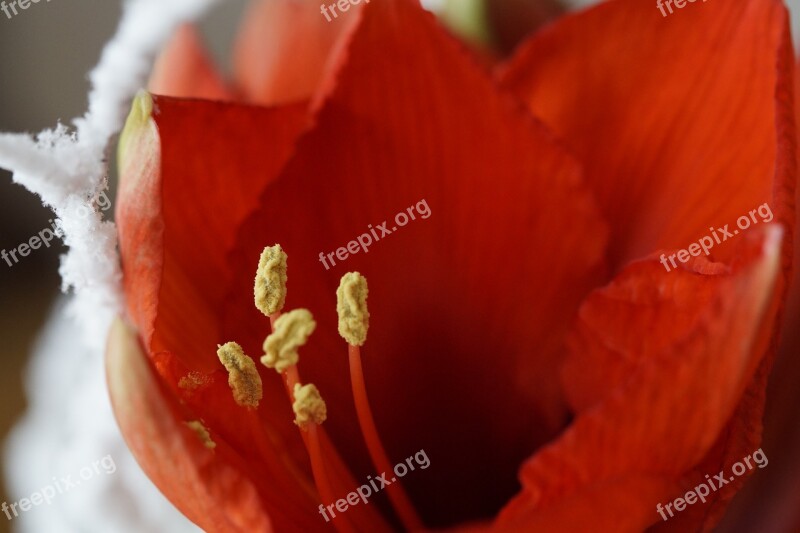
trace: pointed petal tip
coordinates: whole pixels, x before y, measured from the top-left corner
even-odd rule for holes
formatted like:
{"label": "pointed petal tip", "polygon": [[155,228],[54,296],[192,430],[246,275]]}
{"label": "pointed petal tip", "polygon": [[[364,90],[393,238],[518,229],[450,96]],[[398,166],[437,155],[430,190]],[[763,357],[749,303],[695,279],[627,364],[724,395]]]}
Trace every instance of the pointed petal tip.
{"label": "pointed petal tip", "polygon": [[153,100],[151,94],[144,90],[140,90],[132,101],[131,108],[120,136],[118,144],[118,156],[120,168],[122,168],[127,159],[128,149],[136,132],[140,131],[151,119],[153,111]]}
{"label": "pointed petal tip", "polygon": [[156,94],[185,98],[201,98],[215,100],[232,100],[235,94],[229,87],[224,75],[220,72],[204,45],[200,34],[194,25],[186,24],[179,27],[156,61],[148,86],[149,90]]}

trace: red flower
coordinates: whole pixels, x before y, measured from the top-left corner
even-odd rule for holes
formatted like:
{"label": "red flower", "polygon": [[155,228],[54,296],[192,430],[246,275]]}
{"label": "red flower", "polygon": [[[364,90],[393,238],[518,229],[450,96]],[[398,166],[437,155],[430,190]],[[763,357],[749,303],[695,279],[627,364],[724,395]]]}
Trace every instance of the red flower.
{"label": "red flower", "polygon": [[[744,476],[664,522],[654,510],[759,448],[765,384],[772,362],[790,273],[796,177],[792,54],[785,8],[776,0],[707,3],[665,19],[650,3],[621,0],[564,19],[536,34],[493,79],[412,0],[376,0],[353,9],[333,26],[314,9],[288,1],[256,4],[238,46],[236,82],[227,83],[216,73],[190,29],[184,30],[157,68],[155,92],[249,101],[263,106],[159,96],[139,98],[121,140],[118,220],[129,318],[138,329],[138,340],[121,324],[111,334],[108,362],[112,398],[124,435],[148,475],[187,516],[208,531],[321,530],[330,526],[317,512],[321,497],[281,379],[258,364],[264,394],[256,410],[236,405],[216,346],[235,339],[248,354],[259,354],[270,324],[252,304],[252,280],[262,247],[279,242],[289,257],[287,309],[309,308],[318,323],[298,366],[327,402],[327,420],[320,428],[321,455],[335,496],[344,497],[373,473],[353,407],[344,342],[337,336],[335,293],[341,274],[357,270],[369,278],[370,332],[363,357],[372,410],[389,457],[396,463],[424,448],[431,466],[402,480],[426,527],[481,525],[508,531],[638,531],[652,525],[679,531],[712,528]],[[713,247],[714,261],[697,256],[667,272],[659,261],[766,203],[774,216]],[[333,522],[344,530],[385,531],[395,519],[380,496],[368,505],[354,505]],[[385,221],[389,232],[368,249],[326,267],[320,259]],[[431,216],[395,229],[394,216],[424,199]]]}

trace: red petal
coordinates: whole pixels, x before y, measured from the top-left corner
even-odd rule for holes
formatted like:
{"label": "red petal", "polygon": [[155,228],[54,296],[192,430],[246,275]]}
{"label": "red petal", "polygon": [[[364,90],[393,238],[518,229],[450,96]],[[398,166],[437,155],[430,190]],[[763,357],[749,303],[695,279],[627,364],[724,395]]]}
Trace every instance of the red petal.
{"label": "red petal", "polygon": [[[404,457],[422,447],[439,462],[420,479],[407,481],[422,496],[417,503],[441,523],[465,512],[479,516],[493,512],[514,490],[513,472],[521,459],[563,425],[565,413],[556,375],[563,335],[580,299],[597,280],[606,232],[583,188],[577,166],[544,129],[508,100],[440,28],[433,17],[407,1],[370,2],[354,35],[335,88],[317,116],[315,129],[298,144],[298,150],[282,175],[262,196],[262,209],[244,224],[240,234],[240,251],[231,261],[237,272],[226,315],[228,337],[244,338],[258,330],[259,316],[252,311],[252,272],[262,246],[279,241],[289,255],[289,307],[309,307],[320,324],[301,358],[301,368],[339,411],[326,425],[349,455],[348,462],[369,473],[356,438],[346,367],[346,346],[336,334],[335,290],[342,273],[358,269],[369,279],[371,324],[365,364],[374,410],[391,456]],[[386,220],[390,236],[327,271],[318,256],[333,252]],[[401,230],[392,217],[424,199],[431,210],[430,218],[417,220]],[[455,484],[460,492],[443,501],[433,494],[452,490]],[[482,483],[490,470],[500,490]],[[523,424],[514,413],[530,413]],[[470,441],[470,446],[452,446],[459,441]],[[408,383],[417,391],[409,396]]]}
{"label": "red petal", "polygon": [[[782,465],[779,469],[772,468],[764,470],[749,483],[737,498],[718,529],[722,533],[756,528],[762,533],[777,533],[800,530],[800,486],[796,481],[800,476],[800,435],[797,424],[797,406],[799,401],[797,384],[800,380],[800,308],[800,253],[800,233],[795,232],[794,253],[794,272],[784,320],[779,353],[769,385],[766,409],[763,449],[769,452],[770,462]],[[800,66],[795,71],[794,103],[800,102]],[[795,205],[800,205],[800,187],[795,192]],[[800,108],[795,106],[796,116],[800,117]]]}
{"label": "red petal", "polygon": [[235,94],[227,87],[226,83],[208,55],[194,26],[185,25],[179,28],[155,64],[149,84],[149,90],[154,93],[178,97],[191,97],[221,100],[232,100]]}
{"label": "red petal", "polygon": [[[155,115],[151,117],[151,106],[148,95],[138,98],[120,142],[120,186],[117,217],[128,310],[134,323],[139,327],[150,353],[173,350],[187,368],[208,373],[219,368],[215,348],[221,340],[219,311],[226,297],[226,277],[230,276],[226,253],[231,249],[239,223],[259,204],[253,191],[259,191],[274,177],[290,155],[294,142],[306,124],[305,104],[273,109],[206,104],[201,106],[182,100],[155,99]],[[181,113],[168,113],[173,109],[192,111]],[[237,151],[230,150],[228,143],[235,144]],[[196,157],[201,150],[205,158]]]}
{"label": "red petal", "polygon": [[[795,224],[791,202],[794,179],[795,138],[785,133],[794,120],[791,101],[792,79],[791,47],[786,10],[779,0],[752,0],[694,3],[665,18],[652,3],[639,0],[607,2],[580,14],[566,17],[533,37],[502,72],[503,83],[513,89],[534,112],[562,136],[586,166],[587,178],[612,226],[612,257],[618,267],[661,248],[684,248],[708,232],[708,226],[729,224],[766,201],[787,229]],[[729,258],[731,249],[728,242],[713,251],[718,258]]]}
{"label": "red petal", "polygon": [[159,384],[152,371],[134,333],[118,320],[110,332],[106,360],[109,389],[114,412],[126,441],[137,460],[153,483],[192,521],[207,531],[232,532],[273,531],[268,511],[262,504],[259,494],[242,469],[230,465],[231,456],[220,448],[213,451],[206,448],[196,434],[181,421],[194,420],[181,411],[178,405]]}
{"label": "red petal", "polygon": [[[739,243],[744,250],[730,273],[702,274],[682,269],[667,273],[657,259],[643,260],[625,269],[612,284],[589,297],[581,310],[581,319],[572,348],[572,357],[584,361],[583,370],[592,376],[602,371],[602,366],[624,360],[628,376],[607,390],[597,390],[593,407],[583,411],[563,437],[533,457],[520,471],[524,490],[503,512],[497,524],[501,528],[525,526],[529,531],[547,524],[560,524],[555,531],[638,531],[660,520],[655,504],[667,503],[696,485],[704,474],[716,474],[718,470],[690,471],[706,458],[760,364],[768,344],[779,300],[774,289],[780,275],[781,228],[774,225],[751,231]],[[679,312],[696,305],[702,309],[693,312],[692,326],[673,324]],[[709,512],[698,502],[694,512]],[[720,466],[730,472],[731,462]],[[568,382],[576,373],[567,372]]]}
{"label": "red petal", "polygon": [[[426,12],[404,0],[368,4],[334,91],[322,105],[315,130],[303,138],[280,180],[263,192],[288,147],[279,130],[287,111],[157,98],[157,138],[142,137],[137,150],[155,145],[135,167],[125,157],[120,230],[130,306],[152,352],[164,351],[184,362],[186,369],[208,372],[219,366],[213,354],[217,343],[235,338],[250,353],[257,353],[268,327],[252,304],[252,278],[261,246],[280,242],[290,256],[289,306],[309,306],[320,324],[301,362],[304,374],[319,386],[333,413],[326,425],[349,453],[348,463],[371,473],[360,451],[346,372],[346,347],[336,334],[334,293],[344,269],[361,269],[370,280],[373,324],[366,352],[366,370],[374,408],[392,456],[404,457],[424,447],[439,463],[408,483],[425,491],[421,502],[438,521],[450,521],[467,506],[477,516],[493,512],[516,489],[513,473],[520,460],[561,426],[565,412],[556,377],[562,337],[579,301],[598,278],[605,239],[604,226],[582,184],[578,166],[526,112],[510,103]],[[333,250],[424,198],[433,214],[330,272],[317,261],[319,252]],[[408,394],[404,383],[416,383],[422,393],[399,403],[395,397]],[[496,478],[500,491],[482,482],[490,470],[507,473]],[[238,253],[229,255],[232,232],[241,226]],[[454,482],[461,492],[442,502],[433,493],[452,490]],[[216,414],[236,422],[236,414],[226,407]],[[148,224],[163,228],[146,243]],[[259,205],[259,211],[242,225],[243,214]],[[471,445],[453,450],[453,441],[470,439]],[[518,412],[533,413],[526,424],[519,424]],[[450,435],[440,430],[444,419],[454,430]],[[146,168],[160,157],[160,168]],[[489,428],[476,435],[473,427]]]}
{"label": "red petal", "polygon": [[[231,338],[224,336],[222,311],[226,293],[225,278],[230,276],[227,252],[242,218],[257,205],[257,195],[249,192],[261,190],[287,158],[292,143],[305,124],[307,106],[303,103],[290,108],[270,109],[203,104],[165,98],[155,98],[155,114],[151,117],[146,94],[137,100],[120,144],[121,185],[118,218],[128,312],[142,329],[144,340],[162,376],[178,395],[177,381],[191,370],[205,374],[208,384],[202,394],[181,396],[182,400],[235,450],[247,464],[262,493],[283,504],[283,512],[307,518],[318,528],[315,500],[292,493],[308,487],[308,479],[302,480],[306,459],[279,378],[265,373],[264,403],[270,406],[252,417],[234,403],[216,355],[216,345]],[[376,506],[362,506],[348,511],[348,518],[364,530],[381,531],[385,528]],[[327,441],[322,443],[330,464],[339,466],[331,478],[337,493],[345,494],[357,486]],[[265,336],[269,323],[263,323],[249,334]],[[195,158],[198,146],[203,146],[206,159]],[[185,176],[185,180],[165,180],[163,176]],[[238,150],[229,150],[225,142],[233,142]],[[265,439],[264,431],[278,437]],[[291,460],[274,461],[289,454]],[[264,153],[262,142],[272,148]],[[250,300],[248,307],[259,317]],[[197,238],[198,228],[202,228],[202,238]],[[220,211],[224,216],[207,216]]]}
{"label": "red petal", "polygon": [[[107,354],[107,375],[115,414],[125,439],[145,473],[178,509],[208,532],[225,532],[278,531],[329,531],[327,524],[317,515],[319,500],[305,465],[307,458],[298,455],[297,430],[276,432],[277,425],[269,419],[278,418],[286,401],[267,387],[263,403],[270,406],[257,412],[234,407],[224,371],[205,377],[203,385],[192,391],[177,389],[175,397],[160,383],[150,367],[134,333],[118,321],[111,332]],[[322,451],[326,457],[329,476],[335,493],[343,496],[359,486],[348,472],[322,429]],[[348,510],[347,516],[359,531],[389,532],[375,505],[362,505]],[[194,432],[183,423],[201,419],[217,446],[213,453],[206,449]],[[155,358],[156,367],[161,374],[169,376],[176,367],[175,359],[163,353]],[[289,425],[291,407],[286,406],[283,417]],[[287,434],[295,438],[285,440]]]}
{"label": "red petal", "polygon": [[492,30],[493,37],[504,54],[508,54],[530,33],[562,15],[567,9],[561,0],[486,0],[486,15]]}
{"label": "red petal", "polygon": [[[158,373],[172,389],[175,396],[215,433],[217,440],[221,440],[235,450],[247,466],[248,475],[260,489],[266,501],[279,504],[282,512],[294,521],[294,526],[308,530],[327,529],[323,518],[317,515],[320,502],[309,465],[308,454],[300,437],[300,432],[293,423],[293,412],[278,375],[259,364],[264,395],[257,410],[249,411],[235,404],[228,383],[228,373],[221,369],[211,374],[190,373],[172,354],[166,352],[155,355],[154,360]],[[323,427],[319,427],[321,448],[326,460],[326,469],[334,494],[344,496],[363,483],[357,483],[331,443]],[[358,530],[379,533],[391,531],[376,505],[361,505],[348,510],[347,518]],[[188,378],[194,383],[190,386],[180,386],[182,378]]]}
{"label": "red petal", "polygon": [[725,265],[710,262],[704,257],[697,257],[684,267],[669,272],[655,259],[660,268],[652,268],[652,261],[635,263],[624,270],[615,282],[603,289],[595,291],[582,304],[578,322],[570,340],[570,354],[563,367],[564,384],[567,396],[574,411],[584,412],[603,400],[625,384],[643,363],[668,349],[678,339],[689,336],[719,297],[720,286],[729,270]]}
{"label": "red petal", "polygon": [[[633,1],[611,2],[558,23],[530,41],[503,74],[506,82],[588,162],[588,177],[612,223],[616,246],[611,252],[618,265],[656,248],[683,247],[709,233],[706,228],[731,223],[766,200],[786,230],[782,272],[776,287],[776,313],[780,316],[788,279],[795,218],[792,201],[796,178],[792,50],[785,10],[779,1],[745,1],[692,6],[692,17],[679,12],[664,22],[649,5]],[[758,448],[766,382],[775,349],[774,343],[765,348],[765,356],[737,411],[709,454],[693,474],[701,476]],[[664,525],[664,529],[695,530],[710,527],[717,521],[734,490],[726,490],[707,506],[692,508]],[[620,366],[614,364],[607,372],[615,384],[623,379]],[[582,393],[587,404],[608,383]],[[713,250],[717,257],[730,257],[730,247],[726,244]],[[768,339],[775,331],[762,330],[759,334]]]}
{"label": "red petal", "polygon": [[[224,110],[211,121],[209,115],[201,112],[172,121],[155,112],[161,123],[155,124],[150,96],[144,95],[137,98],[120,142],[120,187],[117,217],[127,305],[130,316],[140,329],[144,342],[162,374],[177,393],[177,381],[191,369],[210,376],[209,381],[218,385],[210,390],[218,396],[204,405],[194,405],[188,397],[182,399],[252,463],[254,472],[270,469],[271,476],[262,476],[261,483],[284,478],[267,459],[272,455],[279,456],[285,451],[272,443],[263,447],[253,435],[262,436],[260,421],[245,416],[244,410],[234,404],[226,380],[213,373],[222,374],[216,355],[216,345],[230,339],[223,339],[217,313],[225,294],[219,279],[225,275],[226,245],[231,247],[237,223],[256,205],[244,191],[247,185],[257,186],[271,179],[285,159],[305,120],[305,104],[283,109],[227,108],[217,103],[214,107]],[[245,157],[238,159],[227,156],[225,151],[216,152],[214,170],[208,169],[190,163],[198,145],[181,135],[182,130],[210,132],[212,123],[214,132],[239,143]],[[182,184],[161,180],[176,168],[188,171],[191,178]],[[258,139],[251,135],[248,128],[238,129],[254,120],[267,131]],[[275,419],[290,425],[291,416],[283,416],[275,409],[272,419],[263,421],[264,427],[275,428]],[[205,215],[218,209],[217,202],[225,204],[225,216],[209,218]],[[266,390],[268,399],[283,399],[279,386]],[[220,140],[209,134],[205,146],[211,153]],[[274,149],[265,155],[260,144],[266,140]],[[199,227],[210,240],[192,238]],[[166,100],[178,107],[192,105],[189,101]],[[291,490],[284,488],[283,503],[292,501]],[[202,280],[187,278],[187,270],[207,278]],[[166,132],[169,141],[163,143],[160,136]],[[155,100],[156,109],[168,107]],[[189,194],[192,201],[178,201]],[[239,446],[241,437],[246,440],[246,446]],[[295,484],[298,491],[302,483],[298,478]],[[309,501],[307,509],[313,509],[313,502]]]}
{"label": "red petal", "polygon": [[234,62],[236,80],[246,100],[266,105],[277,104],[309,99],[316,91],[326,73],[332,68],[347,33],[358,22],[361,5],[351,5],[346,12],[328,22],[315,2],[291,0],[254,0],[245,16],[236,47]]}

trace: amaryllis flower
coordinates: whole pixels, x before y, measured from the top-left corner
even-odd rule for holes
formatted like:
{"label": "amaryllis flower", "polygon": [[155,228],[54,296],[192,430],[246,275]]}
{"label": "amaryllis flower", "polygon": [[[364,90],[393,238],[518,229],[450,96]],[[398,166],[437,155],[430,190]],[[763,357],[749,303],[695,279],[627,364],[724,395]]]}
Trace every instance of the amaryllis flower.
{"label": "amaryllis flower", "polygon": [[[759,449],[766,380],[774,358],[791,268],[795,185],[794,68],[786,11],[779,0],[718,1],[692,5],[667,19],[649,2],[618,0],[563,18],[534,34],[493,73],[413,0],[374,0],[354,5],[329,24],[312,4],[286,0],[253,4],[237,46],[233,80],[218,74],[192,29],[184,28],[159,62],[150,94],[137,98],[120,142],[119,229],[129,327],[118,322],[109,338],[108,369],[112,399],[124,436],[146,472],[178,508],[207,531],[385,531],[393,527],[552,531],[709,530],[719,521],[733,495],[752,471],[727,481],[704,499],[663,519],[655,510]],[[369,330],[362,345],[338,335],[337,286],[349,271],[369,280]],[[278,314],[304,309],[315,326],[280,375],[260,362]],[[277,244],[286,255],[285,306],[260,312],[253,303],[253,281],[264,249]],[[384,473],[391,485],[328,520],[321,511]],[[431,463],[398,479],[385,469],[423,450]]]}

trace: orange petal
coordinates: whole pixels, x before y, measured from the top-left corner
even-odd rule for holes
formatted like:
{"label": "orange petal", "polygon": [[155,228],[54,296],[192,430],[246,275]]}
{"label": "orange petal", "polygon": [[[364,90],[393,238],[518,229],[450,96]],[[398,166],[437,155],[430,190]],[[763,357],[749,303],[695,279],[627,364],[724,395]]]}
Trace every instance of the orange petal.
{"label": "orange petal", "polygon": [[[657,249],[681,249],[708,233],[709,226],[722,227],[767,201],[786,229],[793,227],[792,193],[796,177],[792,103],[793,77],[792,51],[786,9],[779,0],[748,0],[695,3],[664,18],[652,2],[621,0],[603,3],[583,13],[564,17],[529,40],[500,74],[503,83],[510,88],[571,147],[585,165],[588,180],[612,226],[611,257],[618,268]],[[718,259],[730,259],[730,242],[713,250]]]}
{"label": "orange petal", "polygon": [[[797,406],[800,401],[797,384],[800,379],[800,292],[800,234],[795,231],[794,254],[794,274],[791,284],[779,349],[767,392],[763,449],[769,452],[770,462],[781,464],[781,468],[768,468],[755,477],[744,489],[726,515],[718,529],[721,533],[757,529],[761,533],[781,533],[787,531],[800,531],[800,484],[795,480],[800,479],[800,434],[797,423]],[[800,65],[795,70],[796,77],[794,101],[800,103]],[[800,205],[800,186],[795,191],[795,205]],[[796,106],[796,124],[800,122],[800,107]]]}
{"label": "orange petal", "polygon": [[193,25],[185,24],[178,29],[156,62],[149,83],[149,90],[153,93],[170,96],[203,98],[215,100],[230,100],[234,98],[234,92],[227,87],[226,83],[208,55],[203,45],[199,34]]}
{"label": "orange petal", "polygon": [[[308,530],[325,529],[324,519],[318,515],[319,503],[331,504],[335,502],[321,502],[313,481],[307,451],[293,422],[294,415],[279,376],[261,365],[257,365],[261,375],[264,395],[257,410],[245,410],[235,403],[228,384],[228,373],[221,369],[210,374],[190,372],[168,351],[153,356],[156,371],[184,406],[205,422],[218,439],[225,442],[247,466],[247,472],[267,501],[278,503],[282,512],[294,521],[294,526]],[[326,468],[333,492],[337,497],[344,497],[364,482],[356,482],[322,427],[318,427],[321,449],[326,459]],[[360,531],[383,533],[391,530],[381,515],[378,505],[359,505],[347,510],[347,519]]]}
{"label": "orange petal", "polygon": [[347,11],[328,21],[321,11],[321,6],[314,2],[291,0],[254,0],[244,18],[235,50],[234,63],[235,78],[246,100],[264,105],[279,104],[309,99],[317,90],[326,73],[332,68],[346,34],[358,21],[360,11],[364,4],[350,5]]}
{"label": "orange petal", "polygon": [[[192,101],[157,99],[155,105],[149,95],[141,95],[136,101],[120,141],[120,185],[117,215],[127,306],[132,320],[140,330],[149,352],[174,351],[186,368],[207,373],[219,368],[215,353],[221,338],[220,309],[227,296],[224,276],[229,275],[226,254],[233,245],[239,222],[258,206],[257,192],[274,178],[290,154],[295,140],[306,125],[305,104],[274,109],[208,104],[195,108]],[[173,110],[192,109],[191,113],[167,112]],[[230,151],[228,142],[237,147],[237,152]],[[206,155],[206,160],[196,157],[199,151]],[[186,179],[163,179],[179,175]]]}
{"label": "orange petal", "polygon": [[[246,462],[258,488],[268,501],[281,502],[281,512],[312,522],[310,528],[318,527],[313,487],[308,491],[306,460],[280,380],[263,368],[265,409],[249,414],[233,402],[226,376],[216,359],[215,346],[225,338],[224,302],[227,296],[226,277],[231,275],[227,249],[246,214],[258,206],[258,193],[276,174],[306,122],[306,104],[270,109],[181,100],[141,95],[135,103],[120,144],[121,185],[118,219],[126,296],[130,316],[141,327],[144,341],[161,377],[188,408],[204,421]],[[337,471],[331,477],[336,489],[343,494],[358,486],[326,439],[322,449]],[[378,532],[384,527],[376,506],[361,506],[348,512],[349,520]],[[203,386],[194,391],[180,390],[179,381],[192,370]],[[261,341],[270,328],[266,321],[249,333]],[[251,298],[246,308],[259,317]],[[196,157],[200,145],[205,158]]]}
{"label": "orange petal", "polygon": [[[596,375],[617,358],[629,366],[626,377],[607,390],[596,388],[593,407],[583,410],[562,437],[535,455],[521,470],[522,492],[502,513],[497,523],[498,528],[525,527],[531,530],[551,524],[560,524],[554,531],[639,531],[661,520],[655,504],[665,504],[690,489],[697,473],[691,470],[707,457],[752,379],[766,351],[776,312],[775,286],[780,272],[782,229],[773,224],[751,232],[740,241],[741,254],[729,272],[702,274],[682,269],[667,273],[656,258],[638,262],[625,269],[608,287],[598,290],[585,301],[571,356],[584,361],[584,372]],[[698,304],[691,328],[681,324],[673,328],[677,311]],[[613,325],[603,318],[603,312],[616,316]],[[695,512],[709,512],[697,502]],[[566,372],[568,384],[577,372]],[[714,475],[718,468],[700,473]],[[731,462],[719,467],[730,470]]]}
{"label": "orange petal", "polygon": [[[514,105],[439,26],[433,16],[407,0],[371,2],[363,12],[335,89],[322,101],[315,127],[298,142],[293,158],[286,156],[304,123],[305,106],[296,129],[286,127],[287,110],[157,98],[158,113],[131,137],[140,155],[123,157],[120,234],[129,306],[151,352],[196,372],[211,373],[219,367],[214,354],[216,344],[232,338],[254,354],[269,327],[252,304],[252,275],[262,246],[278,241],[290,255],[289,305],[309,307],[320,324],[303,355],[304,372],[340,415],[325,423],[336,442],[347,444],[347,464],[369,472],[358,444],[345,363],[330,355],[347,349],[335,333],[335,290],[343,268],[364,270],[375,292],[367,368],[377,417],[388,422],[381,427],[395,457],[420,448],[419,439],[440,464],[417,481],[427,513],[442,523],[467,505],[476,517],[492,513],[516,490],[514,472],[520,460],[561,427],[567,414],[557,379],[563,337],[581,299],[597,281],[602,268],[606,228],[582,182],[579,166],[523,108]],[[332,251],[384,221],[393,234],[395,214],[426,199],[431,219],[421,219],[347,263],[327,271],[318,260],[319,251]],[[232,407],[215,397],[205,408],[232,443],[238,418]],[[408,379],[428,392],[400,404],[394,399]],[[450,420],[460,438],[471,439],[471,446],[452,451],[453,436],[440,431],[443,419]],[[503,472],[500,491],[478,483],[494,467]],[[462,493],[443,504],[432,495],[453,485],[453,474]],[[499,446],[509,451],[481,470],[473,467]],[[279,410],[269,410],[269,427],[285,437]],[[522,425],[513,413],[536,413]],[[490,430],[475,436],[473,426],[485,424]],[[410,357],[429,370],[420,375]],[[475,396],[476,386],[494,392]],[[489,372],[486,356],[494,353]],[[440,387],[445,375],[450,388]]]}
{"label": "orange petal", "polygon": [[[689,6],[693,15],[675,14],[665,22],[651,4],[622,0],[565,19],[531,39],[501,76],[533,110],[561,134],[587,164],[588,178],[613,226],[612,257],[617,266],[659,248],[686,247],[713,228],[731,223],[766,201],[785,229],[782,272],[777,282],[775,308],[767,314],[781,316],[790,269],[795,217],[793,199],[797,173],[793,94],[794,63],[785,9],[780,2],[753,0]],[[775,352],[775,330],[762,330],[764,357],[738,408],[714,447],[691,475],[701,476],[758,448],[766,382]],[[741,479],[701,508],[692,508],[658,529],[695,530],[715,524]],[[572,384],[574,402],[585,405],[611,386],[588,375],[584,383],[595,388],[581,390],[577,380]],[[624,379],[623,365],[611,364],[606,373],[614,384]],[[728,242],[714,249],[716,258],[729,258],[732,248]]]}
{"label": "orange petal", "polygon": [[172,503],[192,521],[207,531],[230,532],[273,531],[273,525],[258,492],[241,468],[237,468],[222,458],[221,450],[208,450],[197,435],[182,422],[195,419],[185,413],[181,413],[178,404],[168,396],[155,377],[133,331],[117,319],[110,332],[106,356],[107,376],[113,409],[127,444],[147,475]]}

